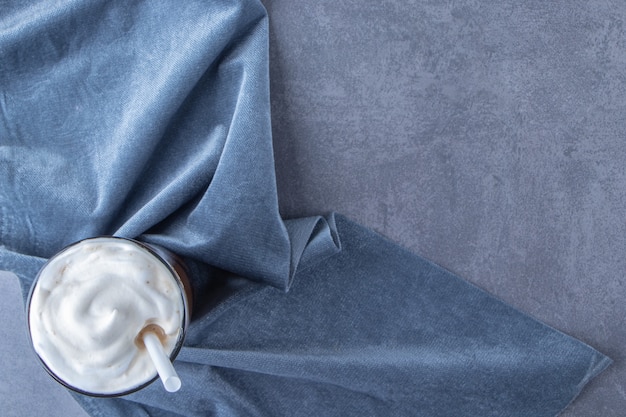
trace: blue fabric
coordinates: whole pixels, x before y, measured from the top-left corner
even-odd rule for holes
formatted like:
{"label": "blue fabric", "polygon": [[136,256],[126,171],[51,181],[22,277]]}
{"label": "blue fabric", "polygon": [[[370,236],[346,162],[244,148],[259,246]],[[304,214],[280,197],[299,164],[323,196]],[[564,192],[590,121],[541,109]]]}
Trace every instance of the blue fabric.
{"label": "blue fabric", "polygon": [[43,1],[37,2],[6,1],[0,5],[0,267],[18,274],[25,295],[40,265],[65,245],[86,237],[109,234],[137,238],[166,247],[184,257],[191,265],[196,298],[190,332],[175,365],[184,383],[181,392],[166,396],[158,383],[123,398],[98,399],[74,395],[93,416],[247,416],[362,416],[366,415],[463,416],[554,416],[572,400],[588,381],[609,365],[610,360],[590,347],[532,319],[455,276],[337,214],[284,221],[279,214],[274,170],[269,96],[267,15],[257,0],[128,2],[118,1]]}

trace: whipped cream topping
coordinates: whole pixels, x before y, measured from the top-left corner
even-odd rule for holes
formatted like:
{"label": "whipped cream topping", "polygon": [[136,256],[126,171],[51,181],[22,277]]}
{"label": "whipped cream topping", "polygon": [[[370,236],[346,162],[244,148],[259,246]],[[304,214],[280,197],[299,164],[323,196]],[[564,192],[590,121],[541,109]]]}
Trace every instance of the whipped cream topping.
{"label": "whipped cream topping", "polygon": [[49,261],[40,273],[31,295],[29,307],[29,327],[33,344],[36,352],[52,373],[69,386],[84,392],[107,395],[125,392],[142,385],[157,376],[156,370],[143,343],[137,340],[139,333],[148,326],[158,329],[165,353],[170,356],[182,332],[185,318],[185,302],[177,280],[166,266],[147,250],[131,241],[105,237],[85,240],[67,248]]}

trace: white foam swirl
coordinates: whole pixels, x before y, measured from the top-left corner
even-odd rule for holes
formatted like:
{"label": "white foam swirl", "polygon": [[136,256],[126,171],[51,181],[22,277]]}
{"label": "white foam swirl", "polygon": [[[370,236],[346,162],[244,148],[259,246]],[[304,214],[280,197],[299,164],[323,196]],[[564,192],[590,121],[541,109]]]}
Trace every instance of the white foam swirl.
{"label": "white foam swirl", "polygon": [[165,334],[164,346],[167,354],[171,353],[182,330],[185,305],[176,280],[167,268],[144,249],[129,241],[109,238],[97,238],[84,241],[67,249],[51,260],[41,272],[31,297],[29,313],[29,326],[35,350],[51,371],[68,384],[83,391],[104,394],[123,392],[145,383],[156,375],[156,370],[145,349],[136,344],[137,334],[150,323],[161,327]]}

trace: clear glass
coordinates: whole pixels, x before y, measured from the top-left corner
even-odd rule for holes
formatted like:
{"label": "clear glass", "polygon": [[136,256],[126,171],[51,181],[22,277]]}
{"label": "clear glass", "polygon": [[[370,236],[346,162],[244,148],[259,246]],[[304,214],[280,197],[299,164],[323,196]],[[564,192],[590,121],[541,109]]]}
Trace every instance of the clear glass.
{"label": "clear glass", "polygon": [[68,246],[52,257],[42,268],[35,279],[30,291],[27,302],[27,321],[31,344],[44,369],[59,383],[72,390],[86,395],[98,397],[113,397],[126,395],[144,388],[158,379],[158,374],[129,388],[114,392],[92,392],[64,381],[38,353],[34,346],[31,325],[31,306],[33,295],[39,290],[38,285],[40,277],[52,261],[62,256],[69,250],[80,244],[98,239],[109,239],[113,242],[122,241],[131,245],[147,254],[150,259],[166,268],[178,287],[183,307],[180,329],[174,348],[169,356],[171,361],[174,361],[182,346],[188,326],[191,314],[192,298],[192,289],[189,282],[187,269],[180,257],[160,247],[131,239],[111,236],[101,236],[78,241]]}

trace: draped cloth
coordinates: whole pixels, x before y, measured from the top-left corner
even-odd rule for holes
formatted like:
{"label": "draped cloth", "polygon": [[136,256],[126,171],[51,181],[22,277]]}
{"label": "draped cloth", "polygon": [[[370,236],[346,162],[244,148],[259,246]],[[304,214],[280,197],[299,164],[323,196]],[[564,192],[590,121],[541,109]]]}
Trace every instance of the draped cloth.
{"label": "draped cloth", "polygon": [[555,416],[611,361],[589,346],[535,320],[445,270],[405,250],[339,214],[284,220],[279,213],[272,146],[268,70],[268,27],[266,11],[257,0],[127,2],[123,1],[13,1],[0,3],[0,269],[16,272],[25,297],[40,266],[64,246],[89,236],[112,235],[135,238],[167,248],[184,258],[190,267],[195,294],[194,313],[185,343],[175,363],[184,385],[177,394],[166,394],[158,382],[131,395],[115,398],[74,397],[93,416]]}

